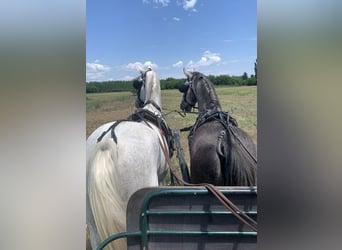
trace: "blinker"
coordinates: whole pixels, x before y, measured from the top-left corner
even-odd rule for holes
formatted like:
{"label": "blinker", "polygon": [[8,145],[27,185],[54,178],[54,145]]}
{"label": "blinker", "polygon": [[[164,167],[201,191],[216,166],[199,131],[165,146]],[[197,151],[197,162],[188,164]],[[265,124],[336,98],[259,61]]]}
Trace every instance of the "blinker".
{"label": "blinker", "polygon": [[183,84],[179,86],[179,91],[183,93],[184,93],[188,90],[189,86],[188,84]]}
{"label": "blinker", "polygon": [[143,83],[143,81],[139,79],[135,79],[133,82],[133,87],[138,90],[140,89]]}

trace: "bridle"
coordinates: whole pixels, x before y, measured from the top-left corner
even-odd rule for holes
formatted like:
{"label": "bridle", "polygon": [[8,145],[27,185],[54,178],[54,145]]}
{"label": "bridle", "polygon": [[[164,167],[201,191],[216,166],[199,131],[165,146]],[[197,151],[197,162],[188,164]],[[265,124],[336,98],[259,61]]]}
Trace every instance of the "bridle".
{"label": "bridle", "polygon": [[[195,91],[193,87],[194,85],[193,80],[191,79],[184,84],[184,86],[187,82],[187,88],[184,92],[184,95],[183,100],[189,107],[193,108],[197,108],[195,105],[197,101],[197,96]],[[192,104],[189,100],[188,102],[188,96],[190,95],[194,98],[194,102]],[[190,94],[189,92],[190,90]]]}
{"label": "bridle", "polygon": [[[141,73],[141,76],[140,76],[136,79],[133,81],[133,85],[136,90],[137,88],[137,103],[140,108],[143,107],[145,102],[140,98],[140,96],[141,90],[143,86],[145,87],[146,80],[146,76],[147,72],[152,71],[151,67],[150,69],[149,67],[144,73]],[[160,108],[157,104],[157,106],[160,111]],[[155,103],[154,107],[156,105]]]}

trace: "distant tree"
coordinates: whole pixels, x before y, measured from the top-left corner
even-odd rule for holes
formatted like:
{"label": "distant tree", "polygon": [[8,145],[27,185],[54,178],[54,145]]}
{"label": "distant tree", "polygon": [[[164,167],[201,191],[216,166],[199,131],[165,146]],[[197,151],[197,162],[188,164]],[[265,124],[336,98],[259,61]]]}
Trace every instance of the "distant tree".
{"label": "distant tree", "polygon": [[248,74],[245,72],[244,72],[241,78],[243,79],[241,80],[247,80],[248,78]]}
{"label": "distant tree", "polygon": [[248,86],[256,85],[256,78],[252,77],[254,78],[250,77],[252,78],[248,78],[247,83]]}
{"label": "distant tree", "polygon": [[97,87],[95,85],[91,84],[87,84],[86,87],[86,93],[97,93],[98,91]]}
{"label": "distant tree", "polygon": [[211,81],[214,85],[215,83],[215,79],[217,78],[213,75],[209,75],[207,76],[210,82]]}
{"label": "distant tree", "polygon": [[254,64],[254,69],[256,82],[257,84],[257,58]]}

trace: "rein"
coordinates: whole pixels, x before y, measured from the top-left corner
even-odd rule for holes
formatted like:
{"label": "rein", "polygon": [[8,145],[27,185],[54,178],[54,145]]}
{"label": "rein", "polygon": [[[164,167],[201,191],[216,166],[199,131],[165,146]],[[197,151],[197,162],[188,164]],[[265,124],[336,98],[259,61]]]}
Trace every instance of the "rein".
{"label": "rein", "polygon": [[[185,117],[187,113],[188,114],[199,114],[199,112],[191,111],[187,111],[171,110],[165,109],[163,110],[167,110],[170,111],[162,115],[166,116],[174,112],[179,114],[180,116]],[[197,108],[197,109],[199,108],[195,107],[193,108]]]}
{"label": "rein", "polygon": [[208,183],[192,184],[184,181],[178,174],[175,170],[175,169],[167,152],[166,143],[165,145],[165,140],[161,141],[163,142],[159,141],[160,145],[163,150],[166,159],[170,168],[170,170],[172,174],[177,180],[177,181],[185,186],[205,186],[225,207],[227,209],[233,213],[238,219],[249,227],[254,231],[257,232],[257,222],[250,217],[235,205],[224,195],[213,185]]}

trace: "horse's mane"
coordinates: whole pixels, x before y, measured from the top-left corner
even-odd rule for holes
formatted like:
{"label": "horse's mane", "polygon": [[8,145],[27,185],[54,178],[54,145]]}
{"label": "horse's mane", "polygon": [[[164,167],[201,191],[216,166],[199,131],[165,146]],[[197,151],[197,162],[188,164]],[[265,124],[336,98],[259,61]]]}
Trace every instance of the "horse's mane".
{"label": "horse's mane", "polygon": [[210,102],[211,103],[215,105],[215,107],[217,107],[221,108],[221,106],[219,100],[212,82],[204,75],[202,73],[198,72],[194,72],[194,82],[197,81],[202,81],[207,91],[209,96]]}

